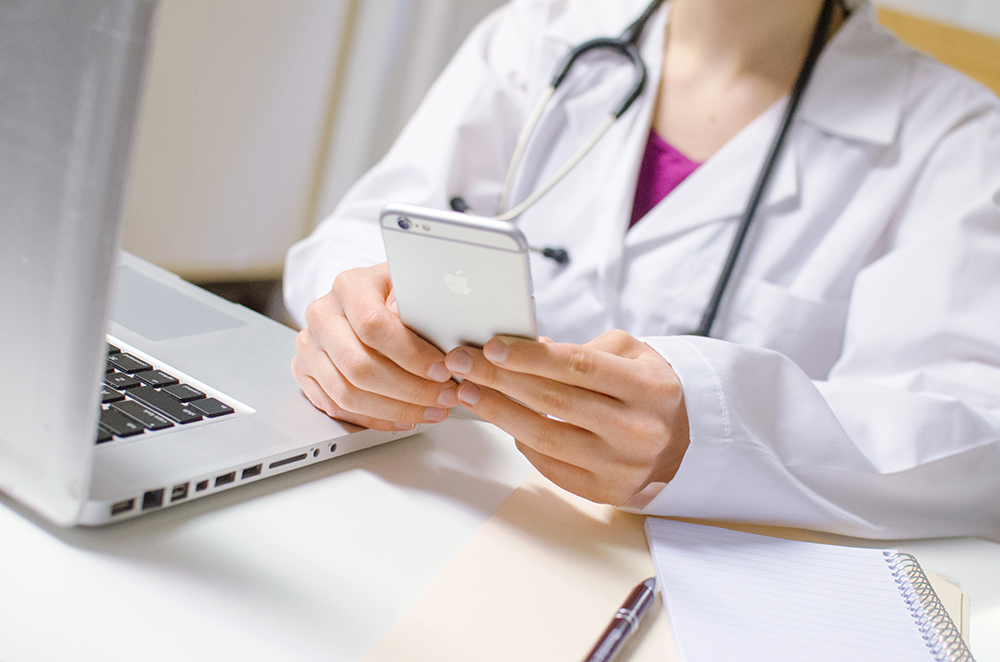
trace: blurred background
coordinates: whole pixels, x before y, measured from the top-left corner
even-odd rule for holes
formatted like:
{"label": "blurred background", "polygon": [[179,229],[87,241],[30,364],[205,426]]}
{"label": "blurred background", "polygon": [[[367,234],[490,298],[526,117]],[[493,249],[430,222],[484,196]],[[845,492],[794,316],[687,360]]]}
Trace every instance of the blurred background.
{"label": "blurred background", "polygon": [[[280,298],[280,278],[285,251],[329,214],[348,187],[384,154],[429,87],[471,28],[504,0],[161,0],[126,208],[125,249],[219,294],[288,324]],[[879,0],[879,18],[905,40],[1000,90],[1000,2],[996,0]]]}

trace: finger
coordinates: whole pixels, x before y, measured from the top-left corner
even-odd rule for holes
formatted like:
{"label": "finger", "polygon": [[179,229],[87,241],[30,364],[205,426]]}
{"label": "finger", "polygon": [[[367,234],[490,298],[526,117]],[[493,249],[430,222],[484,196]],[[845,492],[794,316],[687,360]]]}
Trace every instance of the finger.
{"label": "finger", "polygon": [[[616,431],[626,410],[621,402],[600,393],[539,377],[509,371],[496,367],[484,358],[479,350],[468,348],[449,355],[446,364],[451,365],[458,363],[457,358],[466,353],[472,357],[472,368],[466,373],[457,372],[468,382],[485,386],[519,402],[538,413],[559,419],[577,427],[592,431],[601,435],[612,434]],[[459,399],[463,390],[459,386]]]}
{"label": "finger", "polygon": [[[380,353],[362,343],[344,318],[331,319],[327,332],[329,337],[324,346],[330,364],[355,387],[404,402],[426,406],[442,406],[451,407],[458,404],[454,383],[450,380],[443,383],[419,377],[407,371]],[[317,376],[321,384],[325,382],[326,372],[318,372]]]}
{"label": "finger", "polygon": [[348,271],[340,275],[334,284],[334,289],[343,292],[337,299],[348,321],[361,342],[382,354],[412,374],[440,382],[448,380],[451,376],[444,367],[442,352],[404,326],[397,315],[387,304],[392,291],[387,265],[382,264],[375,268]]}
{"label": "finger", "polygon": [[326,376],[324,381],[315,380],[322,390],[327,394],[338,409],[345,413],[404,424],[435,423],[447,419],[449,412],[448,408],[436,406],[427,407],[397,400],[358,388],[334,371]]}
{"label": "finger", "polygon": [[568,343],[540,343],[507,336],[499,336],[489,341],[483,349],[484,356],[492,363],[510,371],[538,376],[601,393],[619,400],[649,399],[651,387],[657,386],[658,372],[669,366],[661,356],[644,343],[621,331],[605,333],[587,346]]}
{"label": "finger", "polygon": [[484,359],[482,351],[471,348],[458,348],[450,353],[446,359],[446,366],[467,381],[494,389],[538,412],[563,420],[576,426],[602,434],[614,434],[621,424],[621,417],[627,414],[626,408],[621,401],[598,392],[534,375],[507,371]]}
{"label": "finger", "polygon": [[607,383],[609,375],[628,376],[630,361],[592,347],[567,343],[540,343],[512,337],[499,336],[490,340],[483,348],[483,355],[492,363],[510,371],[538,376],[584,388],[593,388],[595,384]]}
{"label": "finger", "polygon": [[512,400],[494,389],[477,385],[467,380],[459,386],[459,397],[468,409],[485,420],[494,424],[537,452],[565,463],[583,467],[595,466],[601,462],[606,450],[599,436],[590,431],[564,421],[550,418]]}
{"label": "finger", "polygon": [[349,412],[338,407],[314,379],[308,378],[301,383],[304,394],[316,408],[332,418],[368,428],[386,431],[401,431],[413,429],[413,424],[384,420]]}
{"label": "finger", "polygon": [[398,303],[396,297],[394,288],[392,289],[389,294],[386,301],[386,305],[394,314],[399,315],[398,307]]}
{"label": "finger", "polygon": [[[341,373],[328,354],[313,341],[311,332],[307,326],[296,339],[297,352],[292,362],[292,372],[306,394],[313,403],[331,415],[344,418],[337,413],[349,412],[353,415],[408,424],[438,422],[447,418],[447,408],[458,403],[456,388],[453,383],[443,385],[427,381],[428,387],[440,389],[439,402],[431,401],[429,405],[409,402],[377,393],[370,393],[354,384]],[[417,379],[393,365],[384,366],[387,371],[398,373],[412,379]],[[316,393],[317,389],[322,392],[322,396]]]}

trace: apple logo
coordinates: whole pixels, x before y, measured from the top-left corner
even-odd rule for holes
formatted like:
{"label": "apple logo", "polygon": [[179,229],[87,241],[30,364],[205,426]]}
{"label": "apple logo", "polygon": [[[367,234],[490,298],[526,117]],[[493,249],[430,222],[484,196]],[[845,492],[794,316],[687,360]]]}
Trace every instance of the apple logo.
{"label": "apple logo", "polygon": [[460,270],[453,274],[446,274],[443,279],[446,286],[452,293],[467,295],[472,292],[468,284],[468,277],[462,275],[462,271]]}

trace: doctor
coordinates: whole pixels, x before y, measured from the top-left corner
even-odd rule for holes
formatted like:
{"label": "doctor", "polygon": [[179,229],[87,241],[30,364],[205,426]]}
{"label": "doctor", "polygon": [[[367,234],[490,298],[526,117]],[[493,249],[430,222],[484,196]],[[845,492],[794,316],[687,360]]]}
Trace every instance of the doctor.
{"label": "doctor", "polygon": [[[904,46],[876,25],[870,5],[836,6],[821,54],[768,184],[708,338],[691,334],[703,316],[817,26],[822,0],[672,0],[654,14],[638,42],[650,76],[646,91],[566,177],[515,221],[533,245],[566,247],[569,264],[532,257],[541,342],[495,338],[481,350],[460,347],[446,357],[399,324],[377,225],[378,212],[389,201],[443,208],[459,196],[479,215],[494,215],[518,134],[567,49],[592,37],[619,34],[647,7],[646,0],[516,0],[482,22],[450,64],[387,156],[353,188],[330,218],[288,253],[285,302],[303,325],[292,370],[311,402],[332,416],[382,430],[444,420],[458,402],[512,434],[521,452],[551,480],[582,496],[651,514],[764,522],[875,538],[978,535],[1000,540],[1000,102],[986,89]],[[513,187],[515,201],[526,197],[584,143],[628,86],[633,72],[618,57],[583,57],[540,119]]]}

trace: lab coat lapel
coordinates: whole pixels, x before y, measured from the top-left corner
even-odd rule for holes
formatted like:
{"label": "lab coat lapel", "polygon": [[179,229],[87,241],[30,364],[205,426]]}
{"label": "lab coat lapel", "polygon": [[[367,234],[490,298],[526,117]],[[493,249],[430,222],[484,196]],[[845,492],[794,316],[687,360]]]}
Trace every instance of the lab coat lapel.
{"label": "lab coat lapel", "polygon": [[[630,230],[626,238],[626,245],[633,246],[658,241],[709,223],[733,221],[742,217],[778,127],[788,99],[783,99],[761,114],[693,173]],[[776,167],[760,210],[782,203],[798,195],[798,165],[795,152],[788,141]]]}
{"label": "lab coat lapel", "polygon": [[[876,145],[887,145],[893,140],[898,128],[912,54],[877,23],[873,5],[863,2],[824,50],[802,103],[759,213],[798,197],[801,177],[795,138],[803,123],[850,141],[861,141]],[[696,171],[627,233],[626,244],[637,247],[648,242],[653,243],[707,223],[732,221],[742,216],[770,145],[778,130],[787,102],[787,97],[764,112]]]}

